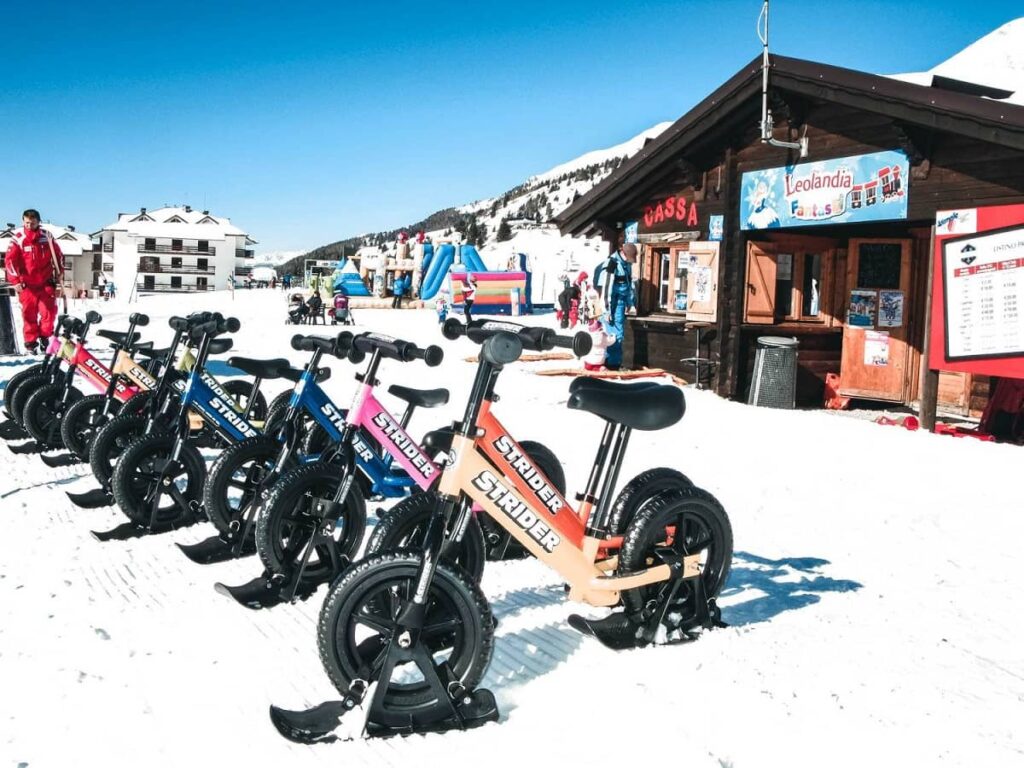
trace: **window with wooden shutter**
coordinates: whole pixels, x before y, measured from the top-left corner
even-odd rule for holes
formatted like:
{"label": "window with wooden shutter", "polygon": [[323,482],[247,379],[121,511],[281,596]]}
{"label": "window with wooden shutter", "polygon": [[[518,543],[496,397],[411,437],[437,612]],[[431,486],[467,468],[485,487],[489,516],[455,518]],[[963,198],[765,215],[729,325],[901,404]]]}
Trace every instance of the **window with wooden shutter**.
{"label": "window with wooden shutter", "polygon": [[689,266],[687,274],[687,319],[691,321],[700,321],[715,322],[717,318],[719,255],[720,242],[691,242],[689,248]]}
{"label": "window with wooden shutter", "polygon": [[776,290],[777,272],[776,255],[773,244],[749,242],[747,249],[746,292],[744,310],[744,322],[755,324],[775,324]]}

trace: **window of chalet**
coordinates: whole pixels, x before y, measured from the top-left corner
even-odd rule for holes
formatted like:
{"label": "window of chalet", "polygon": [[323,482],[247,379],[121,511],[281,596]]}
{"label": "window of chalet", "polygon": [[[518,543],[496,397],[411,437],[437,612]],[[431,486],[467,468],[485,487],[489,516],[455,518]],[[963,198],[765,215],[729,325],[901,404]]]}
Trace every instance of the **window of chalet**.
{"label": "window of chalet", "polygon": [[744,310],[744,323],[768,325],[790,323],[829,326],[842,325],[841,307],[835,306],[834,289],[837,273],[836,249],[819,244],[749,242],[747,248],[746,292]]}
{"label": "window of chalet", "polygon": [[658,291],[658,308],[667,313],[683,315],[687,320],[715,322],[717,315],[717,295],[719,242],[693,242],[652,248],[655,270],[655,281]]}
{"label": "window of chalet", "polygon": [[183,250],[183,241],[179,239],[172,239],[171,246],[171,251],[179,251]]}

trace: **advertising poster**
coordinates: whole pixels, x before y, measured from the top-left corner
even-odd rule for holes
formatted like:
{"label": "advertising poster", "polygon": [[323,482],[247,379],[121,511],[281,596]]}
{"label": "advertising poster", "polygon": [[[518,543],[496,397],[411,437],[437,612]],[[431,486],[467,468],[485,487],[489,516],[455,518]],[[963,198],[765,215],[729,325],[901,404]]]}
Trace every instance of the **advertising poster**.
{"label": "advertising poster", "polygon": [[724,215],[711,215],[709,218],[709,241],[719,241],[723,240],[724,232]]}
{"label": "advertising poster", "polygon": [[904,323],[904,295],[902,291],[882,290],[879,293],[879,308],[878,327],[901,328]]}
{"label": "advertising poster", "polygon": [[625,242],[636,244],[639,242],[638,229],[638,221],[630,221],[625,224]]}
{"label": "advertising poster", "polygon": [[786,227],[903,219],[907,217],[909,162],[905,154],[899,151],[882,152],[750,172],[742,174],[740,205],[741,226],[742,230],[762,230]]}
{"label": "advertising poster", "polygon": [[877,367],[883,367],[888,365],[889,361],[889,336],[888,332],[875,331],[870,330],[865,332],[864,351],[864,361],[865,365]]}
{"label": "advertising poster", "polygon": [[847,320],[847,326],[863,328],[874,328],[875,324],[877,295],[875,291],[853,290],[851,294]]}
{"label": "advertising poster", "polygon": [[951,238],[943,243],[942,266],[945,286],[946,356],[949,360],[1014,356],[1024,355],[1024,232],[1024,226],[1014,226],[963,237]]}
{"label": "advertising poster", "polygon": [[695,302],[707,302],[711,300],[711,292],[712,271],[710,266],[694,266],[689,269],[694,276],[693,285],[694,285],[693,298]]}

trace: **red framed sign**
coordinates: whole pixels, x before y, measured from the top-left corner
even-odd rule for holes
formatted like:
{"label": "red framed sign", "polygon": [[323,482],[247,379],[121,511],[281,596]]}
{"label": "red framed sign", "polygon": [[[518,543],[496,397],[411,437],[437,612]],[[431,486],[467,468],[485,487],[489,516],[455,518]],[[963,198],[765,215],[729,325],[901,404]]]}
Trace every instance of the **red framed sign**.
{"label": "red framed sign", "polygon": [[1024,378],[1024,205],[1011,205],[937,212],[932,294],[931,347],[929,367],[933,369],[1018,378]]}

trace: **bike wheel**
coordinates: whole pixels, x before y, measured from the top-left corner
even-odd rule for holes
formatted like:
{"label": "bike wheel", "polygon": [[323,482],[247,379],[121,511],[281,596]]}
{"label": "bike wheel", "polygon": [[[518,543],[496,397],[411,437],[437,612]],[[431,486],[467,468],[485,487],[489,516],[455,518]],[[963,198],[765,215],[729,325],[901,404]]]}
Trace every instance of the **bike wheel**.
{"label": "bike wheel", "polygon": [[105,489],[109,486],[116,464],[125,448],[132,442],[144,434],[147,420],[145,416],[121,413],[97,431],[90,447],[89,457],[90,467],[95,477]]}
{"label": "bike wheel", "polygon": [[148,390],[139,392],[131,396],[122,404],[118,413],[123,414],[141,415],[147,413],[151,401],[154,395],[153,391]]}
{"label": "bike wheel", "polygon": [[208,518],[222,534],[228,534],[237,528],[250,505],[258,501],[258,495],[281,450],[281,443],[265,435],[247,439],[230,447],[221,453],[212,466],[203,489],[203,506]]}
{"label": "bike wheel", "polygon": [[11,416],[18,423],[24,427],[24,409],[28,400],[36,390],[51,383],[51,377],[44,375],[34,375],[23,380],[11,397]]}
{"label": "bike wheel", "polygon": [[81,398],[67,409],[61,421],[61,435],[64,446],[82,461],[88,459],[92,441],[101,427],[117,415],[120,405],[117,401],[111,401],[108,414],[103,413],[107,398],[103,395],[92,395]]}
{"label": "bike wheel", "polygon": [[[396,505],[381,517],[374,528],[364,553],[364,558],[381,552],[399,550],[421,551],[430,519],[441,499],[433,492],[424,492],[408,497]],[[483,532],[475,514],[471,519],[461,542],[457,545],[451,541],[450,531],[446,531],[445,545],[441,553],[441,557],[460,566],[475,583],[480,583],[486,559],[486,545]]]}
{"label": "bike wheel", "polygon": [[[731,565],[733,538],[730,521],[720,503],[709,493],[693,486],[666,491],[644,507],[629,524],[619,556],[619,572],[637,571],[660,563],[655,549],[665,547],[670,548],[678,555],[700,555],[701,573],[705,598],[709,600],[716,596],[726,581]],[[664,583],[653,584],[624,591],[622,597],[627,614],[639,611],[659,593]],[[692,615],[695,608],[694,593],[689,582],[684,582],[676,599],[684,615]]]}
{"label": "bike wheel", "polygon": [[692,487],[693,483],[682,473],[670,468],[660,467],[645,471],[635,477],[626,484],[615,499],[610,516],[609,532],[613,535],[622,535],[631,521],[644,506],[664,491],[676,488]]}
{"label": "bike wheel", "polygon": [[[49,448],[57,448],[63,445],[61,434],[61,423],[65,404],[64,400],[66,387],[64,383],[46,384],[34,390],[26,402],[23,411],[23,426],[39,445]],[[67,393],[69,402],[75,402],[81,398],[81,393],[72,387]]]}
{"label": "bike wheel", "polygon": [[13,418],[12,398],[19,387],[27,380],[35,376],[43,375],[44,369],[44,363],[36,363],[14,375],[8,380],[4,389],[3,400],[3,406],[7,416]]}
{"label": "bike wheel", "polygon": [[[395,630],[395,619],[401,602],[411,599],[422,558],[422,554],[402,551],[379,554],[355,564],[331,588],[320,614],[318,626],[318,647],[324,668],[337,690],[346,694],[353,680],[366,674],[363,670],[386,648]],[[494,642],[494,623],[489,604],[478,586],[457,568],[439,562],[427,597],[424,627],[419,637],[436,663],[446,660],[454,675],[468,688],[476,687],[490,663]],[[396,667],[385,701],[389,710],[414,718],[417,711],[434,705],[437,698],[413,663]]]}
{"label": "bike wheel", "polygon": [[176,437],[165,433],[156,433],[140,437],[126,447],[118,462],[111,480],[111,487],[114,498],[123,513],[134,523],[147,526],[152,522],[158,524],[176,521],[190,514],[192,505],[200,500],[206,472],[204,460],[193,446],[185,444],[177,461],[170,458]]}
{"label": "bike wheel", "polygon": [[284,417],[292,394],[292,390],[286,390],[276,395],[267,408],[262,427],[263,434],[268,435],[274,435]]}
{"label": "bike wheel", "polygon": [[314,535],[317,540],[303,573],[303,581],[322,584],[335,576],[337,563],[343,558],[352,559],[361,543],[366,522],[365,501],[357,483],[353,482],[337,518],[338,522],[331,536],[322,536],[323,513],[340,485],[342,473],[337,466],[316,462],[292,469],[276,483],[259,511],[256,529],[257,552],[266,568],[273,573],[289,575],[296,572],[308,543]]}

